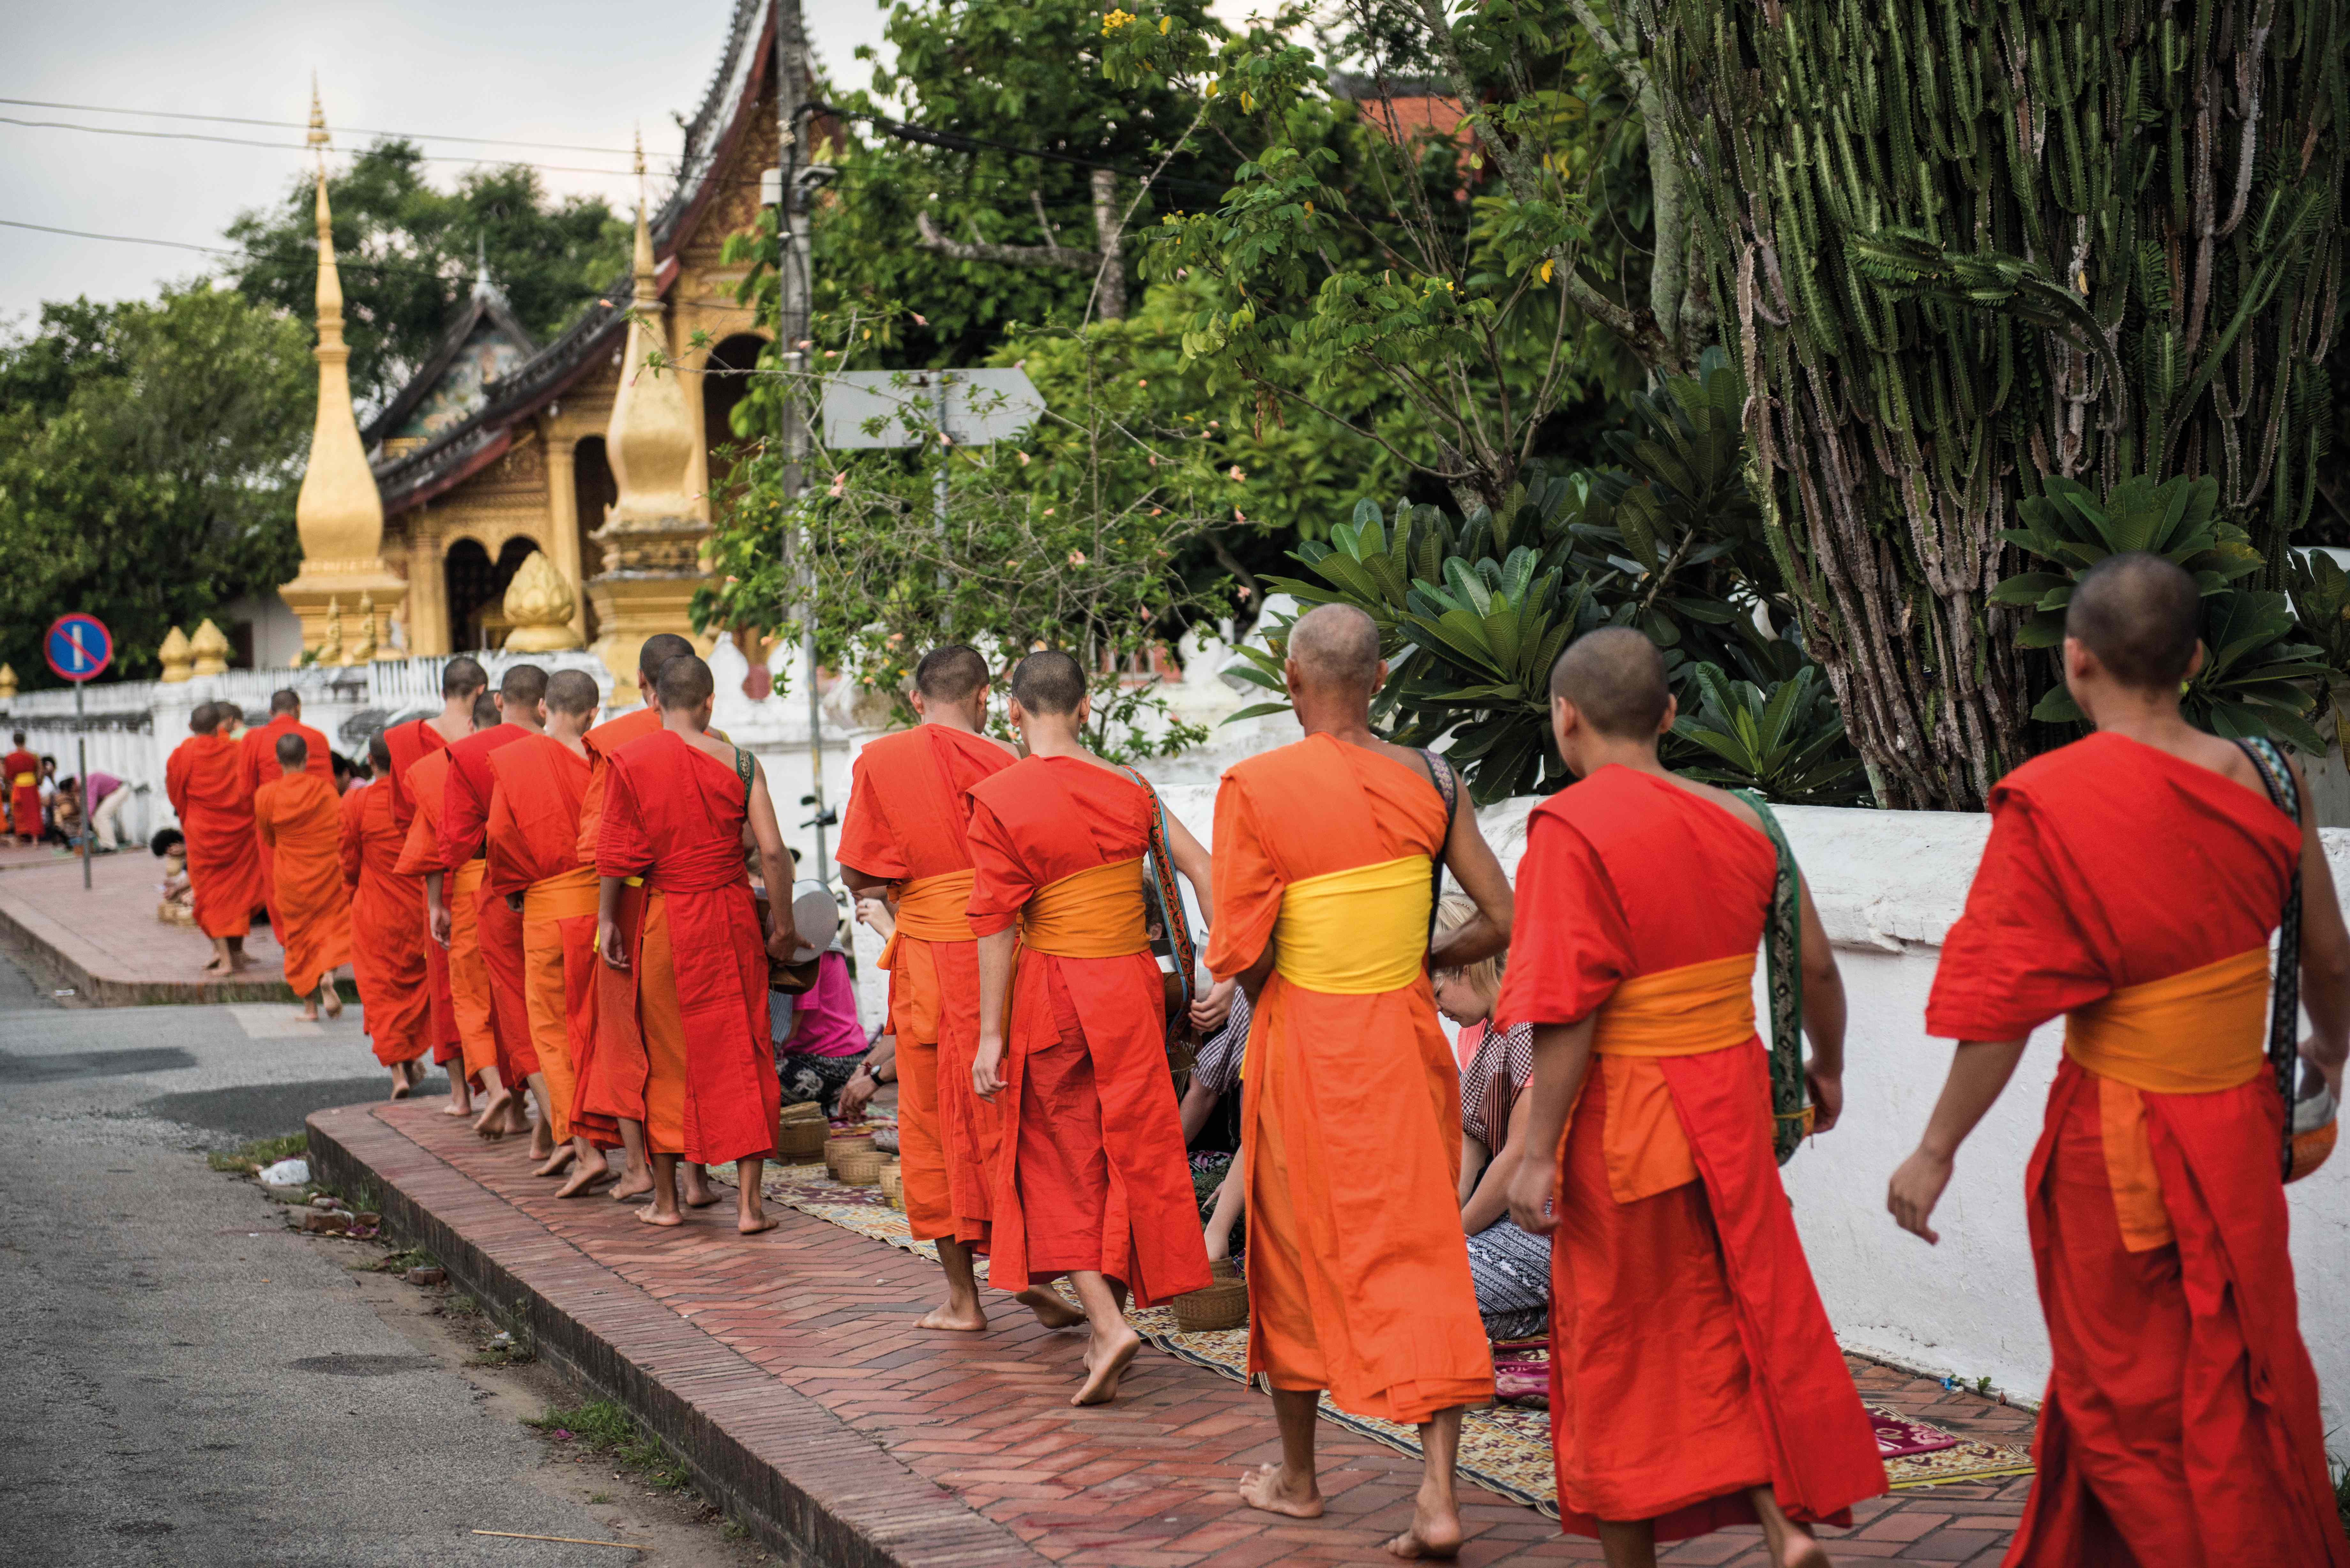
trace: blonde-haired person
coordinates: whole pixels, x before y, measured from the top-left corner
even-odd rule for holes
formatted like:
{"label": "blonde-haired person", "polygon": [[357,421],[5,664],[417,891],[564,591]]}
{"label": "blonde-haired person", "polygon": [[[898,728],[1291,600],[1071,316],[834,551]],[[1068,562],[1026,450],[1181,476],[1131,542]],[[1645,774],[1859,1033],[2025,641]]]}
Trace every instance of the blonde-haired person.
{"label": "blonde-haired person", "polygon": [[[1509,1218],[1507,1190],[1525,1145],[1523,1134],[1530,1102],[1523,1092],[1534,1071],[1531,1026],[1499,1027],[1492,1017],[1501,989],[1503,959],[1499,954],[1461,969],[1438,971],[1432,977],[1436,1006],[1461,1027],[1461,1106],[1463,1144],[1459,1197],[1479,1311],[1492,1341],[1522,1339],[1542,1333],[1546,1324],[1550,1291],[1550,1239],[1523,1231]],[[1469,899],[1452,895],[1440,901],[1437,919],[1440,931],[1465,923],[1477,910]]]}

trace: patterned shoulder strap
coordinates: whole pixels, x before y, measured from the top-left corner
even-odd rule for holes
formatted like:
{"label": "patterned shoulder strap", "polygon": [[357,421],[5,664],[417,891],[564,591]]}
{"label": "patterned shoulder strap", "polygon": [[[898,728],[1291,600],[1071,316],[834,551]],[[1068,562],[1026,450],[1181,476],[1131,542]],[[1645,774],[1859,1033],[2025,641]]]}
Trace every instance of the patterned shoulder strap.
{"label": "patterned shoulder strap", "polygon": [[735,751],[735,772],[745,791],[746,799],[752,784],[755,768],[755,762],[751,753],[745,748],[736,746]]}
{"label": "patterned shoulder strap", "polygon": [[1804,1080],[1802,1033],[1801,899],[1799,867],[1774,814],[1758,794],[1735,790],[1734,794],[1756,812],[1776,852],[1777,867],[1764,932],[1764,951],[1771,1027],[1770,1056],[1775,1158],[1783,1165],[1800,1145],[1810,1126],[1808,1090]]}
{"label": "patterned shoulder strap", "polygon": [[[2287,1108],[2282,1158],[2282,1170],[2289,1177],[2293,1169],[2292,1119],[2298,1057],[2298,989],[2302,910],[2302,888],[2298,853],[2281,919],[2272,995],[2272,1010],[2267,1051],[2282,1103]],[[2303,805],[2293,775],[2278,748],[2266,738],[2239,739],[2234,742],[2253,763],[2273,805],[2300,824]]]}
{"label": "patterned shoulder strap", "polygon": [[1445,807],[1445,829],[1436,855],[1432,857],[1430,918],[1428,945],[1431,950],[1438,927],[1438,917],[1451,834],[1457,817],[1459,778],[1446,760],[1431,750],[1422,749],[1419,753]]}
{"label": "patterned shoulder strap", "polygon": [[1169,943],[1171,962],[1180,986],[1181,1004],[1176,1011],[1170,1029],[1180,1029],[1194,1000],[1196,942],[1189,925],[1170,848],[1163,806],[1151,785],[1134,769],[1127,766],[1124,770],[1149,798],[1151,807],[1146,885],[1161,929]]}

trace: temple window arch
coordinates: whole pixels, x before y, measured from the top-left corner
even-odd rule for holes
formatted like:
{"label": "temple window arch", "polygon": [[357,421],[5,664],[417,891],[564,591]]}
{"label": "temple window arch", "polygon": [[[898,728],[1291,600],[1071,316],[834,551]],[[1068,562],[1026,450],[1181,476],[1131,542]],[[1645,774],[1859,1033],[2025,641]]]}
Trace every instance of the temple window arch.
{"label": "temple window arch", "polygon": [[765,337],[746,333],[731,336],[717,343],[706,359],[702,382],[702,412],[708,472],[713,495],[720,492],[732,464],[723,453],[726,448],[742,445],[744,439],[733,433],[731,415],[750,389],[758,358],[766,347]]}
{"label": "temple window arch", "polygon": [[443,565],[452,650],[473,651],[500,647],[508,628],[502,611],[505,589],[524,560],[541,546],[528,535],[514,535],[505,538],[494,560],[483,541],[470,536],[454,539],[447,548]]}

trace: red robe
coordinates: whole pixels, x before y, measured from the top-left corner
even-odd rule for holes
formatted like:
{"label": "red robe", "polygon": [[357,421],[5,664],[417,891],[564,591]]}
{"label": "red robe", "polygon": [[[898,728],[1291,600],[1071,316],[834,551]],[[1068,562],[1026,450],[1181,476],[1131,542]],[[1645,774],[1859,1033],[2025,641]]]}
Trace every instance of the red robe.
{"label": "red robe", "polygon": [[[619,746],[608,759],[607,790],[599,826],[597,869],[602,877],[644,876],[648,886],[648,926],[657,905],[677,954],[691,958],[673,966],[676,1012],[682,1024],[687,1063],[682,1138],[684,1158],[702,1165],[767,1156],[774,1148],[781,1097],[770,1036],[767,955],[743,862],[742,837],[747,805],[746,787],[734,770],[664,729]],[[647,973],[639,982],[650,992],[659,977]],[[649,1010],[666,999],[648,996],[642,1003]]]}
{"label": "red robe", "polygon": [[[478,883],[471,894],[461,892],[456,875],[443,874],[442,893],[452,920],[447,948],[431,942],[432,950],[442,954],[442,968],[450,983],[452,1021],[460,1043],[459,1060],[469,1082],[480,1088],[486,1084],[485,1072],[499,1067],[501,1052],[487,974],[482,962],[477,932]],[[442,870],[440,828],[451,758],[446,748],[425,754],[407,772],[407,783],[417,805],[396,869],[399,874],[421,878]]]}
{"label": "red robe", "polygon": [[192,735],[175,749],[167,762],[166,792],[184,835],[196,921],[209,938],[242,937],[249,931],[252,911],[262,903],[262,888],[250,794],[243,788],[235,740],[217,734]]}
{"label": "red robe", "polygon": [[495,782],[485,836],[488,868],[484,887],[494,898],[519,892],[525,900],[522,917],[525,1007],[536,1055],[546,1079],[554,1136],[560,1141],[571,1137],[577,1082],[576,1062],[593,1045],[598,879],[593,868],[577,864],[578,809],[590,775],[588,761],[559,742],[538,733],[493,753],[488,759]]}
{"label": "red robe", "polygon": [[[497,1042],[502,1082],[513,1088],[539,1070],[525,997],[522,915],[489,890],[486,875],[476,896],[477,943],[487,977]],[[444,867],[452,873],[471,861],[484,858],[486,826],[494,780],[489,763],[491,753],[533,732],[507,722],[452,744],[440,826],[440,846]]]}
{"label": "red robe", "polygon": [[[598,1137],[617,1137],[620,1119],[639,1122],[652,1153],[682,1154],[686,1075],[682,1027],[675,1013],[675,985],[665,978],[653,1018],[641,1019],[641,974],[650,962],[669,975],[671,947],[665,908],[659,929],[648,931],[648,894],[639,877],[622,888],[616,919],[632,964],[625,971],[597,964],[594,1009],[595,1047],[578,1064],[574,1116]],[[649,705],[594,728],[583,738],[590,757],[590,777],[580,805],[577,858],[584,867],[595,867],[609,779],[608,758],[619,746],[661,731],[660,711]]]}
{"label": "red robe", "polygon": [[[995,1164],[990,1238],[992,1283],[1014,1292],[1075,1269],[1097,1271],[1126,1283],[1144,1307],[1207,1284],[1209,1270],[1166,1049],[1165,990],[1143,938],[1140,857],[1148,851],[1153,796],[1127,775],[1077,758],[1028,757],[972,785],[968,835],[975,873],[969,920],[980,936],[1024,925],[1006,1035],[1003,1143]],[[1111,867],[1130,867],[1131,893],[1122,885],[1067,942],[1039,930],[1038,913],[1055,903],[1054,885]],[[1102,957],[1045,950],[1054,945],[1084,947]]]}
{"label": "red robe", "polygon": [[396,874],[404,836],[393,820],[393,796],[387,780],[347,790],[340,804],[340,867],[349,900],[350,959],[363,1012],[363,1023],[380,1063],[387,1066],[423,1057],[432,1049],[430,991],[425,950],[432,945],[421,893],[414,880]]}
{"label": "red robe", "polygon": [[[257,794],[262,786],[281,777],[281,767],[274,752],[278,738],[288,733],[299,734],[308,745],[304,772],[332,784],[331,755],[326,735],[286,714],[276,714],[264,726],[247,730],[237,741],[242,787],[248,795]],[[267,842],[256,842],[265,902],[274,931],[280,924],[274,895],[273,850]]]}
{"label": "red robe", "polygon": [[38,755],[19,749],[0,759],[0,786],[5,786],[11,831],[20,836],[37,838],[42,832],[43,819],[38,786],[40,765]]}
{"label": "red robe", "polygon": [[[1887,1490],[1877,1444],[1810,1274],[1774,1160],[1767,1056],[1753,1032],[1750,1000],[1742,1001],[1744,1040],[1699,1055],[1595,1055],[1565,1137],[1553,1264],[1553,1435],[1563,1524],[1573,1532],[1596,1535],[1596,1521],[1657,1520],[1659,1540],[1672,1540],[1755,1519],[1745,1490],[1768,1484],[1791,1519],[1846,1524],[1852,1504]],[[1771,840],[1720,805],[1657,776],[1611,765],[1549,799],[1534,813],[1519,876],[1513,943],[1496,1015],[1540,1027],[1600,1015],[1603,1049],[1611,999],[1632,981],[1752,956],[1759,947],[1778,862]],[[1627,1193],[1614,1183],[1665,1172]]]}
{"label": "red robe", "polygon": [[[406,781],[409,771],[428,753],[447,749],[449,742],[421,718],[388,729],[382,733],[392,761],[387,779],[390,818],[403,846],[419,809]],[[430,1002],[429,1033],[436,1063],[444,1064],[462,1055],[462,1042],[450,981],[447,951],[431,940],[428,929],[423,947]],[[423,918],[422,868],[396,873],[414,882],[413,898],[421,921]],[[437,787],[432,798],[437,803],[440,797]]]}
{"label": "red robe", "polygon": [[349,961],[350,936],[348,902],[341,870],[340,800],[331,783],[307,772],[270,780],[253,796],[257,840],[275,859],[275,933],[283,949],[285,978],[296,995],[308,996],[335,968]]}
{"label": "red robe", "polygon": [[[1442,853],[1447,810],[1427,774],[1379,753],[1318,735],[1241,763],[1226,773],[1217,797],[1210,970],[1226,977],[1248,968],[1271,942],[1281,950],[1283,909],[1290,884],[1419,857],[1405,883],[1415,899],[1394,940],[1405,983],[1378,991],[1316,989],[1276,969],[1258,996],[1248,1042],[1243,1101],[1251,1304],[1249,1368],[1287,1392],[1326,1388],[1341,1409],[1409,1425],[1492,1397],[1493,1374],[1461,1228],[1459,1084],[1424,971],[1430,857]],[[1366,926],[1359,904],[1341,917]]]}
{"label": "red robe", "polygon": [[[889,949],[890,1027],[895,1036],[905,1209],[915,1238],[984,1241],[988,1234],[990,1170],[999,1137],[996,1108],[978,1099],[970,1084],[979,1027],[976,947],[963,909],[967,898],[947,918],[922,918],[901,904],[896,937]],[[867,743],[858,756],[836,859],[870,880],[931,885],[914,892],[917,905],[971,878],[972,861],[964,829],[971,787],[1014,763],[1014,753],[996,742],[935,722]]]}
{"label": "red robe", "polygon": [[[2282,1104],[2264,1064],[2237,1086],[2201,1093],[2137,1092],[2085,1068],[2067,1047],[2026,1177],[2026,1204],[2054,1364],[2035,1440],[2037,1480],[2008,1563],[2344,1568],[2350,1557],[2327,1476],[2316,1379],[2301,1335],[2280,1166]],[[2219,774],[2119,736],[2097,734],[2034,760],[2007,775],[1991,795],[1993,827],[1963,916],[1947,937],[1928,1011],[1928,1033],[1970,1041],[2007,1041],[2112,994],[2267,948],[2300,852],[2300,830],[2263,795]],[[2155,1224],[2167,1220],[2168,1241],[2133,1246],[2123,1231],[2121,1175],[2150,1164]],[[2241,1040],[2175,1037],[2176,1061],[2190,1067],[2227,1049],[2252,1060],[2265,1038],[2266,1007],[2242,1018]],[[2123,1104],[2137,1129],[2112,1128],[2112,1109]]]}

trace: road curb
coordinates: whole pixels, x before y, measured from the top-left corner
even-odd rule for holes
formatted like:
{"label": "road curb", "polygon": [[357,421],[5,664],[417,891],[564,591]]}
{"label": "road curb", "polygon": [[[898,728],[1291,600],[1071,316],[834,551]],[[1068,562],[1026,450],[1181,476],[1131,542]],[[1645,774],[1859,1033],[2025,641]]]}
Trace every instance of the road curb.
{"label": "road curb", "polygon": [[[300,1002],[281,978],[230,981],[130,981],[95,973],[67,950],[70,936],[47,916],[15,905],[0,891],[0,938],[19,949],[61,984],[72,986],[77,1004],[107,1007]],[[348,981],[338,981],[338,990],[347,1002],[358,1001],[355,986]]]}
{"label": "road curb", "polygon": [[682,1457],[700,1490],[789,1563],[854,1568],[1044,1566],[1048,1560],[813,1400],[770,1376],[747,1359],[381,1120],[370,1105],[320,1111],[308,1117],[308,1156],[315,1179],[380,1211],[389,1231],[432,1253],[455,1281],[507,1323],[529,1334],[535,1351],[584,1387],[621,1405]]}

